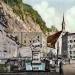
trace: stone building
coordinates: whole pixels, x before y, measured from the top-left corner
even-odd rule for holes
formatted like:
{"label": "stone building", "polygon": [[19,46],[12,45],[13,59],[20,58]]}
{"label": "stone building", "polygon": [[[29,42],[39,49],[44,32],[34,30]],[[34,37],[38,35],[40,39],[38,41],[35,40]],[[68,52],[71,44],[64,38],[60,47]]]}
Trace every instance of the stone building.
{"label": "stone building", "polygon": [[[52,51],[56,56],[58,52],[59,54],[60,56],[61,52],[61,35],[62,31],[59,31],[54,34],[47,37],[47,46],[49,51]],[[57,52],[58,49],[60,51]]]}
{"label": "stone building", "polygon": [[68,46],[67,44],[68,50],[68,57],[72,59],[75,59],[75,33],[68,33],[68,41],[67,42]]}
{"label": "stone building", "polygon": [[75,59],[75,33],[72,33],[66,32],[65,35],[62,36],[62,52],[61,50],[62,54],[62,55],[64,58]]}
{"label": "stone building", "polygon": [[41,42],[42,45],[42,33],[40,32],[15,32],[13,33],[8,33],[11,34],[14,38],[16,35],[18,39],[20,44],[25,47],[27,47],[32,46],[30,45],[37,42]]}
{"label": "stone building", "polygon": [[[54,33],[55,33],[47,37],[47,46],[50,47],[50,51],[52,49],[52,50],[56,55],[61,55],[63,57],[64,56],[67,57],[66,55],[67,55],[67,48],[66,47],[67,47],[67,44],[65,43],[67,39],[67,37],[65,37],[66,36],[65,25],[67,25],[65,24],[64,15],[63,15],[63,20],[62,20],[62,23],[61,26],[63,27],[61,28],[63,30]],[[53,49],[52,48],[53,48]]]}

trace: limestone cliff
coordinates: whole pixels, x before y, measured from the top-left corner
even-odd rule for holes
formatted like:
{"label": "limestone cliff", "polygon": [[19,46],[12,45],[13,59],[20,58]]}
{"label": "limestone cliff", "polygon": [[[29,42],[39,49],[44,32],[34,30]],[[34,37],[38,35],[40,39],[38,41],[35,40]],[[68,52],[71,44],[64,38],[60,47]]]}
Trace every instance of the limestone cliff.
{"label": "limestone cliff", "polygon": [[0,1],[0,10],[1,14],[0,12],[1,17],[3,14],[6,21],[5,23],[7,27],[6,30],[8,32],[42,32],[42,30],[41,30],[39,25],[37,25],[37,23],[33,21],[33,20],[30,16],[26,16],[26,19],[23,21],[18,15],[13,12],[13,9],[1,0]]}

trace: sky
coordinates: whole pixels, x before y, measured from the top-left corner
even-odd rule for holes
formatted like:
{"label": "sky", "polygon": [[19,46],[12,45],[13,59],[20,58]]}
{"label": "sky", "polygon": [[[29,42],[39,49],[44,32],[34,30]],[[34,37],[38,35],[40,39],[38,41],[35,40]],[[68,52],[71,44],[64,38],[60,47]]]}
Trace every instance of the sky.
{"label": "sky", "polygon": [[47,27],[49,27],[50,28],[53,24],[56,28],[57,27],[58,30],[61,30],[61,27],[63,16],[64,13],[65,22],[66,26],[65,24],[66,30],[66,31],[74,33],[75,31],[75,0],[23,0],[23,2],[28,4],[32,6],[34,10],[35,8],[36,12],[37,10],[38,12],[42,18],[45,22]]}

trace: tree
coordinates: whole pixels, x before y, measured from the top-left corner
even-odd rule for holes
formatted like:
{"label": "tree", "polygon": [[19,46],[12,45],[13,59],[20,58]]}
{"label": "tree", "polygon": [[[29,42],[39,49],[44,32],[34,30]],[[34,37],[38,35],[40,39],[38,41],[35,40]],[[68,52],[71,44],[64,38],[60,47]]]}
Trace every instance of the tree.
{"label": "tree", "polygon": [[56,27],[53,25],[51,27],[51,31],[55,32],[58,31]]}

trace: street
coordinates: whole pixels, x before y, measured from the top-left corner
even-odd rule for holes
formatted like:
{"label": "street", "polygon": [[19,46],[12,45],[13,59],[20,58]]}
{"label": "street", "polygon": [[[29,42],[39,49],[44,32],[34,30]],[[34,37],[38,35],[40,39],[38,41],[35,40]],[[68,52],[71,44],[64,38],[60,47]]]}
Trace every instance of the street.
{"label": "street", "polygon": [[[59,73],[55,72],[24,72],[20,73],[0,73],[0,75],[61,75]],[[64,75],[75,75],[75,64],[65,64],[67,65],[63,65],[63,69]]]}
{"label": "street", "polygon": [[75,75],[75,64],[66,64],[68,65],[64,65],[63,68],[64,75]]}
{"label": "street", "polygon": [[60,75],[57,73],[45,72],[26,72],[22,73],[0,73],[0,75]]}

